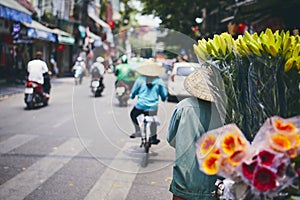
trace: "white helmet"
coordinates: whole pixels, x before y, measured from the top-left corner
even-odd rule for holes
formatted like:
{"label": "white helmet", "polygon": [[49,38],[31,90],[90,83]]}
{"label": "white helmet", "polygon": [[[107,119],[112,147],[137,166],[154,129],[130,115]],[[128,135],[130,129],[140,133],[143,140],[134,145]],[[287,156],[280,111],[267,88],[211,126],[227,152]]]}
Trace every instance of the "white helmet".
{"label": "white helmet", "polygon": [[100,56],[96,58],[96,62],[102,63],[103,61],[104,63],[104,58]]}
{"label": "white helmet", "polygon": [[128,63],[128,57],[125,55],[124,54],[121,58],[121,62],[124,63]]}
{"label": "white helmet", "polygon": [[83,61],[83,58],[79,56],[78,58],[77,56],[77,61],[80,61],[78,62]]}

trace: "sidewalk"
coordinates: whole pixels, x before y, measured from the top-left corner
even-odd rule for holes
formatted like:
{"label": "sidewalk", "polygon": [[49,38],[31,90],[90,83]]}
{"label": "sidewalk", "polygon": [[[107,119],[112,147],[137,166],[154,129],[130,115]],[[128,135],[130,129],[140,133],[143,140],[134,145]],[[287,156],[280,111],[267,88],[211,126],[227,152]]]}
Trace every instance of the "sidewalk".
{"label": "sidewalk", "polygon": [[[15,94],[22,93],[24,92],[25,86],[25,82],[24,84],[20,83],[0,83],[0,101],[7,98],[8,97]],[[53,86],[58,84],[69,83],[73,83],[74,80],[73,77],[63,77],[61,78],[51,78],[51,85]]]}

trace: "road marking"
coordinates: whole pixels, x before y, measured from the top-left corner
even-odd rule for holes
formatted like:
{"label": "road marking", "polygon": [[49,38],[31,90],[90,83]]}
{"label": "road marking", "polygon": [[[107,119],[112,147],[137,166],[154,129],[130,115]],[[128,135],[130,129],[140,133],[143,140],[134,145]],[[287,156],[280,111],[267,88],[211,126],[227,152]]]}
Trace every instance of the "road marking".
{"label": "road marking", "polygon": [[[84,200],[113,200],[117,199],[120,200],[124,199],[125,200],[131,187],[134,180],[140,168],[140,164],[132,161],[132,158],[130,158],[124,153],[133,146],[136,146],[136,143],[126,143],[120,152],[116,156],[110,165],[101,176],[94,186],[87,195]],[[122,171],[115,170],[117,169],[122,170]]]}
{"label": "road marking", "polygon": [[63,144],[58,147],[58,149],[47,155],[43,158],[38,161],[24,171],[20,173],[0,186],[0,199],[10,199],[19,200],[23,199],[42,184],[50,177],[59,170],[67,163],[76,155],[83,150],[83,146],[81,145],[80,140],[76,138],[72,138]]}
{"label": "road marking", "polygon": [[53,128],[56,128],[62,125],[73,118],[69,117],[67,118],[66,118],[63,120],[62,120],[59,122],[53,125]]}
{"label": "road marking", "polygon": [[32,135],[15,135],[0,143],[0,154],[4,154],[18,147],[19,147],[24,144],[37,137],[38,136]]}

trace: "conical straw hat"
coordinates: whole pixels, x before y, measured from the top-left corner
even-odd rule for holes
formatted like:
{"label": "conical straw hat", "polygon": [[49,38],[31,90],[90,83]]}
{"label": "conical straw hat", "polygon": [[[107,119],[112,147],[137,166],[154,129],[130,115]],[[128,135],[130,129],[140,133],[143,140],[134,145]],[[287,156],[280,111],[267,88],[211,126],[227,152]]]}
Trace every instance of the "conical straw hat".
{"label": "conical straw hat", "polygon": [[163,72],[163,68],[157,63],[151,60],[148,60],[142,63],[138,66],[137,66],[135,70],[140,74],[142,75],[149,76],[160,76]]}
{"label": "conical straw hat", "polygon": [[184,82],[184,86],[187,91],[193,96],[206,101],[213,102],[214,102],[214,99],[209,87],[209,81],[203,73],[206,73],[206,70],[200,70],[197,70],[188,76],[186,78]]}

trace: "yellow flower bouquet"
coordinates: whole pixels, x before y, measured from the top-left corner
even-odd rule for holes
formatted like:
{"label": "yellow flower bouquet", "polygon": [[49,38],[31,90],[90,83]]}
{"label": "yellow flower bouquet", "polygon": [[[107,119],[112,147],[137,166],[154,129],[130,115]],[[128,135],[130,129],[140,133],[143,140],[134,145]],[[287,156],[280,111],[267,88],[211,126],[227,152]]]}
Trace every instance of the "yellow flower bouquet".
{"label": "yellow flower bouquet", "polygon": [[[268,117],[278,115],[286,118],[300,114],[300,91],[299,87],[300,81],[300,36],[296,36],[290,35],[289,31],[278,30],[273,32],[270,28],[260,33],[250,33],[246,31],[244,35],[240,35],[235,39],[228,33],[215,34],[213,38],[204,39],[198,40],[198,44],[193,46],[197,57],[206,63],[208,67],[213,69],[214,73],[210,81],[212,90],[215,88],[219,89],[215,94],[216,103],[220,104],[217,109],[226,114],[225,120],[227,124],[232,123],[237,124],[244,134],[247,139],[252,140],[261,125]],[[225,95],[219,96],[224,91]]]}
{"label": "yellow flower bouquet", "polygon": [[[224,183],[232,183],[226,185],[223,193],[220,199],[270,199],[277,198],[281,195],[285,199],[296,191],[300,189],[300,164],[299,160],[300,156],[300,115],[286,119],[276,116],[274,116],[267,119],[260,128],[251,144],[244,136],[240,129],[234,124],[229,124],[214,130],[209,131],[201,136],[196,143],[196,154],[200,170],[209,175],[218,175],[225,178]],[[237,187],[237,185],[244,186],[246,187]]]}

